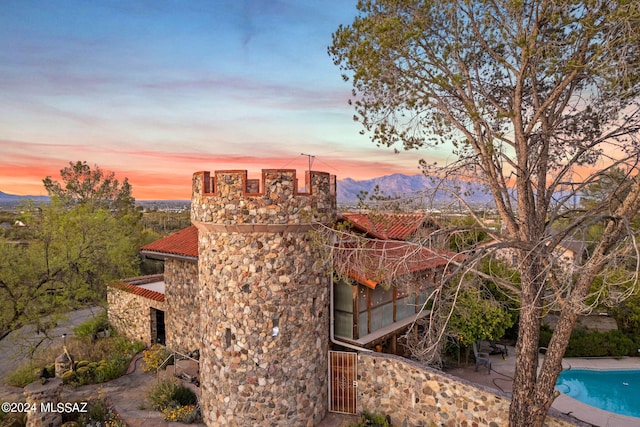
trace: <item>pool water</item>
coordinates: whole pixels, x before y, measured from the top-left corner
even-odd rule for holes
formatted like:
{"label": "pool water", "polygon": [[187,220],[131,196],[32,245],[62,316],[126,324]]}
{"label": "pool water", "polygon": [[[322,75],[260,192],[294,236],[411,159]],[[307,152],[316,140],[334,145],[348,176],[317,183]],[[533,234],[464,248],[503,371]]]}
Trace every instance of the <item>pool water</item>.
{"label": "pool water", "polygon": [[558,378],[556,385],[556,389],[565,394],[588,405],[619,414],[634,417],[640,417],[640,370],[613,370],[609,371],[599,370],[571,369],[562,372]]}

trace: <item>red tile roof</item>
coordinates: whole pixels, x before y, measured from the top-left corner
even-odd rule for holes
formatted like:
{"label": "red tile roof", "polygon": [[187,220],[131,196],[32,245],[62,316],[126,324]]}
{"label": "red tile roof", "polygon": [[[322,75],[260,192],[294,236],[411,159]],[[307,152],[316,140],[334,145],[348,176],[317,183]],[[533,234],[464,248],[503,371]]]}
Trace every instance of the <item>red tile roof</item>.
{"label": "red tile roof", "polygon": [[421,214],[399,213],[356,213],[346,212],[342,214],[343,220],[348,220],[356,230],[366,233],[375,238],[387,240],[406,240],[409,236],[417,231],[429,218],[427,215]]}
{"label": "red tile roof", "polygon": [[371,288],[375,288],[379,282],[388,282],[394,278],[416,272],[430,270],[445,266],[455,257],[462,256],[452,252],[438,250],[421,246],[410,242],[406,242],[387,240],[387,241],[366,239],[360,242],[349,242],[338,244],[334,250],[334,270],[351,278]]}
{"label": "red tile roof", "polygon": [[196,258],[198,257],[198,232],[196,226],[190,226],[170,235],[146,245],[141,248],[141,252],[149,252],[172,255],[184,256]]}
{"label": "red tile roof", "polygon": [[110,283],[110,287],[111,286],[117,289],[121,290],[153,300],[160,302],[164,302],[165,296],[163,293],[151,290],[125,282],[130,279],[124,279],[125,281],[117,281]]}
{"label": "red tile roof", "polygon": [[[408,237],[430,218],[422,214],[374,214],[344,213],[342,219],[350,221],[355,229],[382,240],[366,239],[366,244],[355,243],[356,247],[349,243],[338,244],[334,256],[334,268],[363,284],[373,288],[380,282],[387,281],[395,277],[414,272],[424,271],[444,266],[457,254],[420,246],[400,240]],[[142,247],[141,251],[198,258],[198,234],[196,226],[191,226]]]}

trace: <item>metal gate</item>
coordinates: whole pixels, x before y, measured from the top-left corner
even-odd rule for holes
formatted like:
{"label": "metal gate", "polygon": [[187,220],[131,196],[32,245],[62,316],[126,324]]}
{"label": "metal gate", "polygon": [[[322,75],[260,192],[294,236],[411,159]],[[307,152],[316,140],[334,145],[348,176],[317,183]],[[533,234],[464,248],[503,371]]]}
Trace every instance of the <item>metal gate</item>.
{"label": "metal gate", "polygon": [[348,414],[356,414],[357,376],[357,353],[347,352],[329,351],[329,411],[332,412]]}

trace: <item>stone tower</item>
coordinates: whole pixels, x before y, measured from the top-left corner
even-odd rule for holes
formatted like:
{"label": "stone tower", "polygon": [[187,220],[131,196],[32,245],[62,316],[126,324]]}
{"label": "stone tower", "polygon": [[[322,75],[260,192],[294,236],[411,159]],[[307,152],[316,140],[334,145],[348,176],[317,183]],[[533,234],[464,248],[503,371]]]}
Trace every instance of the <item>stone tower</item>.
{"label": "stone tower", "polygon": [[331,224],[335,220],[336,208],[335,177],[323,172],[306,172],[304,191],[299,191],[295,170],[268,169],[262,171],[262,179],[248,180],[246,171],[215,171],[212,178],[210,172],[196,172],[193,177],[191,220],[198,227],[201,336],[200,376],[201,380],[201,405],[205,422],[210,426],[313,426],[323,418],[327,409],[328,306],[330,277],[326,269],[318,268],[321,246],[313,242],[313,223]]}

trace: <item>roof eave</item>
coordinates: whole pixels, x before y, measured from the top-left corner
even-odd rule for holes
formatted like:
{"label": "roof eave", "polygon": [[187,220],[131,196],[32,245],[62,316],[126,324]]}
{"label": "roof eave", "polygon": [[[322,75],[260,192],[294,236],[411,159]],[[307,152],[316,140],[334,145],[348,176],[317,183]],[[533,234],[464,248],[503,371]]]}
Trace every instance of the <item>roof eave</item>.
{"label": "roof eave", "polygon": [[146,257],[153,259],[157,259],[161,260],[172,259],[187,261],[196,262],[198,261],[198,257],[196,257],[185,255],[168,253],[164,252],[145,250],[141,250],[140,253]]}

